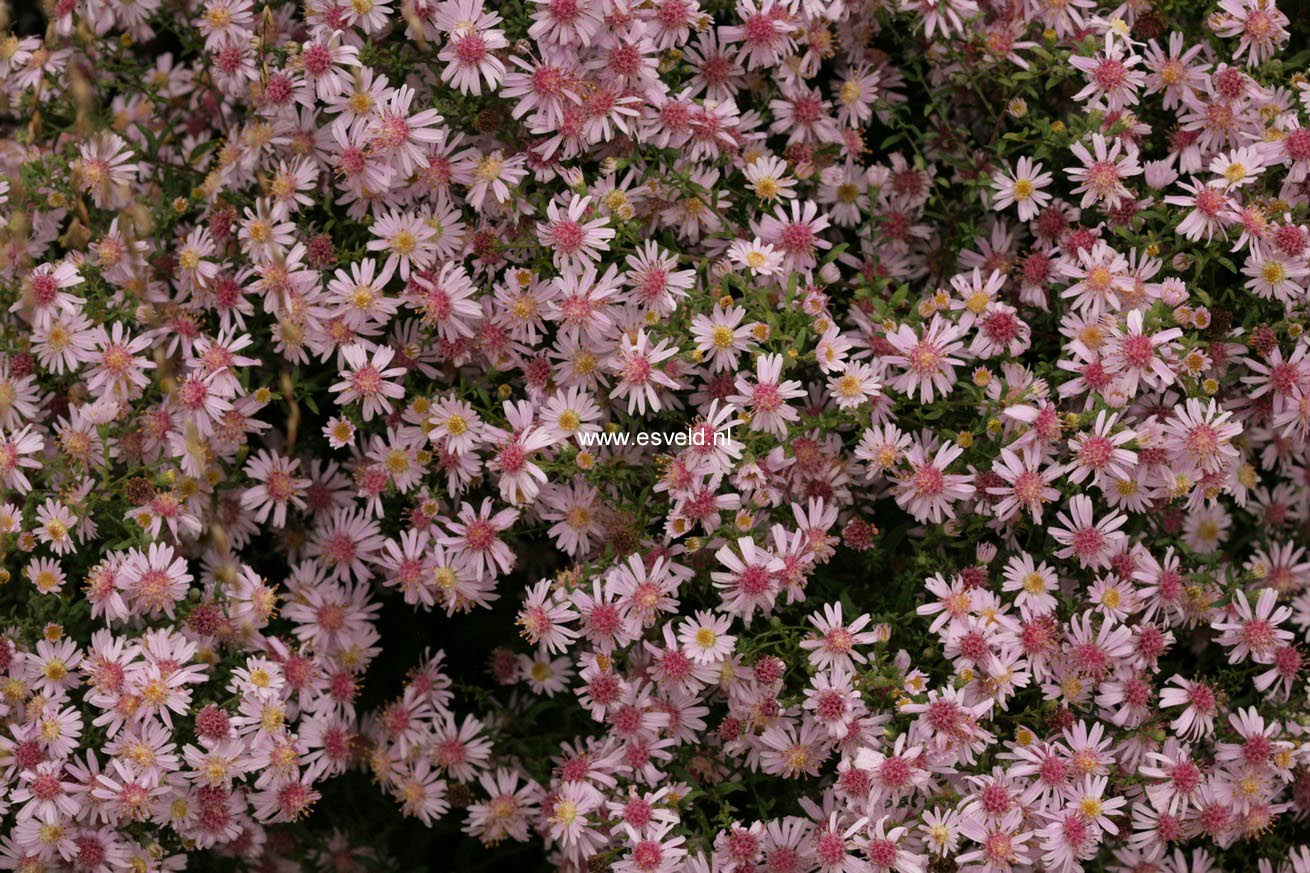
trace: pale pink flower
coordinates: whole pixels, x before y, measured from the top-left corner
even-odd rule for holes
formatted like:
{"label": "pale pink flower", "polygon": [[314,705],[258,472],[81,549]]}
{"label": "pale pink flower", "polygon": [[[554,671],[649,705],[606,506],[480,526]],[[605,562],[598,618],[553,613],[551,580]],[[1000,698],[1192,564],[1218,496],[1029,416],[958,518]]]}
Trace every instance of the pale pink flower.
{"label": "pale pink flower", "polygon": [[404,396],[404,388],[390,380],[402,377],[408,372],[402,367],[387,368],[396,354],[393,348],[384,345],[376,348],[370,353],[364,345],[352,344],[340,350],[348,368],[339,372],[342,379],[331,386],[329,390],[337,395],[336,402],[340,405],[349,405],[361,401],[361,413],[364,420],[369,422],[375,415],[392,412],[393,407],[391,401]]}

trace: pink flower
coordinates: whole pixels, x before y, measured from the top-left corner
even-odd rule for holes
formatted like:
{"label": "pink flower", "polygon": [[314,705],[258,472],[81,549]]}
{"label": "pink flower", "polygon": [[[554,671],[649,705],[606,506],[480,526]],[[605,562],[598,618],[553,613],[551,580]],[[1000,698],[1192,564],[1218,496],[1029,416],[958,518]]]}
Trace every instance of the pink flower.
{"label": "pink flower", "polygon": [[437,25],[447,32],[447,41],[438,54],[438,58],[447,64],[441,74],[442,80],[449,83],[463,94],[482,95],[482,81],[486,80],[490,90],[495,90],[505,75],[505,66],[493,53],[510,45],[504,34],[497,26],[503,21],[499,15],[484,10],[482,0],[458,0],[443,11],[443,19]]}
{"label": "pink flower", "polygon": [[351,344],[341,350],[348,368],[339,374],[345,378],[331,386],[330,391],[338,395],[335,401],[340,405],[348,405],[361,400],[361,413],[366,422],[379,413],[390,413],[393,408],[390,400],[403,397],[405,392],[403,387],[389,380],[404,376],[407,371],[402,367],[387,368],[394,357],[395,351],[389,346],[379,346],[370,353],[363,344]]}
{"label": "pink flower", "polygon": [[820,213],[816,203],[809,201],[791,200],[789,213],[786,205],[779,205],[775,212],[760,222],[757,233],[763,242],[773,245],[784,257],[784,263],[793,270],[812,269],[817,266],[817,255],[819,251],[831,248],[831,243],[818,235],[828,227],[829,222],[826,216]]}
{"label": "pink flower", "polygon": [[450,534],[438,539],[441,544],[455,549],[467,556],[473,570],[478,577],[492,577],[509,571],[515,562],[514,552],[498,537],[501,532],[508,529],[520,513],[515,510],[506,508],[493,513],[492,501],[484,500],[480,508],[475,510],[469,503],[462,503],[458,516],[458,521],[448,524]]}
{"label": "pink flower", "polygon": [[926,403],[931,403],[938,393],[948,395],[956,381],[955,368],[964,364],[963,354],[962,329],[935,314],[921,338],[910,325],[901,324],[895,332],[887,334],[887,340],[898,353],[884,357],[884,362],[891,366],[903,368],[904,372],[890,380],[889,386],[911,398],[917,395]]}
{"label": "pink flower", "polygon": [[368,130],[369,145],[374,153],[385,156],[391,160],[403,176],[409,176],[415,169],[428,165],[423,146],[439,142],[442,134],[433,128],[442,122],[441,115],[433,108],[410,115],[410,108],[415,98],[415,91],[407,85],[401,85],[380,102]]}
{"label": "pink flower", "polygon": [[1249,657],[1259,663],[1270,663],[1279,648],[1291,642],[1294,634],[1280,626],[1292,616],[1292,609],[1287,606],[1275,607],[1278,592],[1271,588],[1262,588],[1253,611],[1245,591],[1238,591],[1227,615],[1212,622],[1212,626],[1219,634],[1217,642],[1230,650],[1229,663],[1238,663]]}
{"label": "pink flower", "polygon": [[992,207],[998,211],[1017,203],[1017,213],[1020,221],[1030,221],[1051,202],[1051,195],[1044,190],[1054,178],[1050,172],[1043,172],[1043,165],[1026,157],[1019,157],[1013,172],[997,171],[992,183],[997,195]]}
{"label": "pink flower", "polygon": [[615,237],[615,231],[609,227],[607,219],[602,217],[584,221],[584,217],[591,203],[591,198],[574,195],[563,212],[553,200],[547,207],[547,221],[538,223],[537,234],[539,241],[552,252],[553,263],[560,270],[592,268],[597,264],[602,253],[609,250],[609,241]]}
{"label": "pink flower", "polygon": [[954,444],[943,444],[931,456],[925,448],[915,444],[906,455],[910,469],[900,475],[895,486],[896,503],[918,520],[938,523],[954,516],[953,504],[972,495],[975,489],[968,474],[948,474],[945,469],[963,453],[963,448]]}
{"label": "pink flower", "polygon": [[1289,36],[1287,28],[1290,20],[1274,4],[1260,0],[1221,0],[1219,11],[1209,19],[1210,26],[1218,35],[1229,38],[1239,37],[1238,47],[1234,53],[1234,59],[1246,54],[1249,65],[1257,65],[1273,55]]}
{"label": "pink flower", "polygon": [[799,420],[799,413],[787,402],[805,395],[800,382],[793,380],[782,380],[783,359],[781,355],[760,354],[755,361],[755,382],[743,374],[736,377],[735,388],[737,393],[728,397],[729,402],[750,412],[749,429],[753,431],[761,431],[780,437],[786,434],[788,423]]}
{"label": "pink flower", "polygon": [[1081,142],[1075,143],[1071,149],[1084,166],[1065,171],[1077,184],[1072,193],[1083,193],[1081,205],[1084,209],[1098,202],[1106,209],[1115,209],[1130,193],[1123,183],[1125,179],[1139,174],[1143,171],[1137,160],[1137,149],[1130,145],[1126,150],[1117,138],[1109,147],[1101,133],[1093,133],[1092,138],[1093,151],[1089,151]]}
{"label": "pink flower", "polygon": [[680,385],[658,365],[679,353],[676,346],[670,347],[668,340],[662,340],[651,348],[645,331],[639,330],[634,338],[626,334],[620,340],[619,350],[609,366],[619,377],[610,397],[616,399],[628,398],[628,412],[645,413],[647,406],[654,412],[660,411],[661,405],[657,388],[677,389]]}
{"label": "pink flower", "polygon": [[1242,426],[1230,421],[1233,413],[1220,410],[1212,398],[1205,408],[1196,398],[1189,398],[1181,408],[1176,408],[1165,424],[1167,445],[1186,468],[1211,473],[1219,471],[1239,454],[1231,444],[1231,440],[1242,432]]}
{"label": "pink flower", "polygon": [[1051,536],[1064,547],[1055,552],[1056,557],[1077,559],[1079,566],[1097,569],[1109,566],[1111,557],[1122,545],[1127,535],[1120,531],[1128,519],[1120,512],[1113,512],[1099,521],[1095,521],[1092,500],[1085,495],[1079,494],[1070,498],[1068,515],[1062,511],[1056,517],[1061,526],[1050,531]]}
{"label": "pink flower", "polygon": [[1203,682],[1188,680],[1181,676],[1173,675],[1160,694],[1160,706],[1164,708],[1184,707],[1182,713],[1170,723],[1170,729],[1187,739],[1198,739],[1212,734],[1214,729],[1214,719],[1218,709],[1214,688]]}
{"label": "pink flower", "polygon": [[800,642],[800,649],[807,651],[810,663],[820,670],[835,669],[845,670],[854,669],[854,665],[867,663],[867,658],[864,654],[856,650],[856,646],[868,645],[877,641],[877,634],[863,629],[871,623],[870,615],[861,615],[846,624],[843,620],[841,604],[824,604],[822,616],[818,613],[811,614],[808,619],[815,629],[813,636]]}
{"label": "pink flower", "polygon": [[1044,504],[1058,499],[1061,493],[1051,485],[1062,472],[1060,466],[1050,466],[1043,469],[1045,462],[1039,451],[1030,445],[1024,448],[1021,455],[1008,448],[1002,449],[1001,455],[993,468],[1008,485],[1004,487],[987,488],[987,493],[1002,498],[994,507],[997,519],[1005,520],[1026,509],[1034,521],[1040,521]]}
{"label": "pink flower", "polygon": [[1146,77],[1143,72],[1133,69],[1142,59],[1127,48],[1126,41],[1115,39],[1115,33],[1112,29],[1105,34],[1105,47],[1092,58],[1077,56],[1070,57],[1069,63],[1088,77],[1088,85],[1074,96],[1075,100],[1086,102],[1091,98],[1090,107],[1116,111],[1138,103],[1137,91],[1145,83]]}
{"label": "pink flower", "polygon": [[148,616],[155,616],[161,613],[171,618],[174,613],[174,607],[186,597],[193,577],[188,571],[186,560],[178,555],[170,545],[154,543],[145,551],[131,550],[121,568],[121,586],[129,601],[142,613]]}

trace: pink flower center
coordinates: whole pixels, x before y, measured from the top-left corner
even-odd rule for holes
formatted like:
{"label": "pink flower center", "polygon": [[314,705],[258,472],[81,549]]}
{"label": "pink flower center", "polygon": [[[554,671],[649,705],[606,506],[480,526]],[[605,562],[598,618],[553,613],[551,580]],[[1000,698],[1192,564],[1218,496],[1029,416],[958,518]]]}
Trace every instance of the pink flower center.
{"label": "pink flower center", "polygon": [[846,843],[839,834],[829,831],[825,831],[816,838],[816,854],[820,863],[826,867],[834,867],[846,858]]}
{"label": "pink flower center", "polygon": [[1082,558],[1092,557],[1100,553],[1105,544],[1105,537],[1097,527],[1087,527],[1076,531],[1073,535],[1071,544],[1075,553]]}
{"label": "pink flower center", "polygon": [[1079,461],[1085,466],[1093,470],[1100,470],[1108,464],[1113,456],[1114,444],[1108,437],[1096,435],[1087,438],[1082,444],[1079,451]]}
{"label": "pink flower center", "polygon": [[658,870],[662,866],[663,856],[662,848],[659,843],[653,840],[641,840],[633,850],[633,864],[637,870],[646,871]]}
{"label": "pink flower center", "polygon": [[466,32],[456,38],[454,48],[454,53],[457,61],[461,64],[468,66],[476,66],[486,59],[489,53],[482,35],[475,32]]}
{"label": "pink flower center", "polygon": [[926,714],[929,725],[937,732],[953,734],[959,732],[962,722],[962,715],[957,705],[950,700],[938,700],[929,704]]}
{"label": "pink flower center", "polygon": [[293,493],[292,478],[289,474],[280,470],[274,470],[269,473],[265,482],[265,490],[269,498],[276,502],[284,502],[290,499]]}
{"label": "pink flower center", "polygon": [[817,122],[822,115],[820,101],[815,97],[807,95],[798,98],[792,102],[792,109],[793,121],[802,126],[810,126]]}
{"label": "pink flower center", "polygon": [[1005,862],[1013,856],[1011,836],[1001,832],[996,832],[988,835],[983,844],[984,852],[988,859],[995,862]]}
{"label": "pink flower center", "polygon": [[107,853],[105,847],[96,835],[88,834],[80,837],[75,841],[78,865],[86,869],[96,869],[106,861]]}
{"label": "pink flower center", "polygon": [[743,23],[743,42],[749,45],[767,47],[773,43],[778,34],[773,21],[769,16],[762,14],[757,14],[746,19]]}
{"label": "pink flower center", "polygon": [[179,393],[183,405],[190,409],[195,410],[202,408],[208,396],[208,388],[205,383],[195,379],[189,379],[182,384]]}
{"label": "pink flower center", "polygon": [[577,0],[550,0],[548,7],[551,16],[561,23],[568,23],[572,22],[579,17],[580,11]]}
{"label": "pink flower center", "polygon": [[1184,760],[1177,763],[1171,773],[1171,780],[1178,794],[1187,795],[1194,791],[1200,786],[1201,776],[1199,769],[1192,762]]}
{"label": "pink flower center", "polygon": [[652,371],[651,363],[643,356],[638,355],[629,359],[623,367],[623,380],[634,385],[644,385],[649,381]]}
{"label": "pink flower center", "polygon": [[1120,181],[1119,171],[1115,163],[1105,160],[1100,160],[1094,162],[1088,169],[1085,177],[1088,188],[1099,196],[1103,197],[1115,191]]}
{"label": "pink flower center", "polygon": [[671,29],[687,24],[689,17],[689,5],[683,0],[666,0],[657,7],[656,20],[666,28]]}
{"label": "pink flower center", "polygon": [[585,237],[584,230],[577,222],[570,219],[562,218],[557,220],[551,225],[550,234],[557,249],[563,254],[571,254],[577,251],[582,247]]}
{"label": "pink flower center", "polygon": [[1209,424],[1198,424],[1187,433],[1186,444],[1189,452],[1198,459],[1205,459],[1217,454],[1220,441],[1218,433]]}
{"label": "pink flower center", "polygon": [[912,774],[912,768],[903,758],[893,756],[884,760],[879,769],[879,779],[885,787],[894,790],[899,789],[910,781]]}
{"label": "pink flower center", "polygon": [[505,445],[498,454],[498,461],[503,471],[508,474],[514,474],[519,472],[526,466],[526,455],[521,445],[516,442]]}
{"label": "pink flower center", "polygon": [[1195,208],[1208,218],[1215,218],[1226,208],[1228,201],[1227,197],[1221,192],[1208,186],[1198,191],[1194,199]]}
{"label": "pink flower center", "polygon": [[1200,683],[1194,683],[1188,691],[1188,699],[1191,706],[1203,715],[1209,715],[1214,713],[1216,706],[1214,693],[1207,685]]}
{"label": "pink flower center", "polygon": [[1128,70],[1122,62],[1113,58],[1108,58],[1101,61],[1093,70],[1093,77],[1096,84],[1103,92],[1110,93],[1123,87],[1128,78]]}
{"label": "pink flower center", "polygon": [[847,704],[845,697],[840,693],[834,690],[829,690],[818,695],[815,710],[816,715],[822,722],[833,722],[841,720],[846,714]]}
{"label": "pink flower center", "polygon": [[910,368],[921,376],[932,375],[939,371],[942,362],[943,354],[934,344],[926,341],[919,343],[912,349],[907,357]]}
{"label": "pink flower center", "polygon": [[1030,471],[1024,471],[1016,478],[1013,488],[1015,496],[1022,502],[1026,504],[1038,504],[1042,498],[1042,493],[1046,486],[1043,477],[1037,473]]}
{"label": "pink flower center", "polygon": [[1124,358],[1131,367],[1145,370],[1150,364],[1154,355],[1154,348],[1150,339],[1144,335],[1130,335],[1122,343],[1121,352]]}
{"label": "pink flower center", "polygon": [[1011,314],[1007,312],[997,312],[986,317],[983,323],[983,329],[989,338],[999,344],[1007,344],[1019,336],[1021,329],[1020,322]]}
{"label": "pink flower center", "polygon": [[793,222],[786,225],[782,230],[779,236],[779,246],[786,252],[791,255],[808,254],[814,249],[815,236],[812,230],[805,223]]}
{"label": "pink flower center", "polygon": [[32,781],[30,789],[32,795],[39,801],[50,801],[63,793],[57,775],[50,773],[43,773]]}
{"label": "pink flower center", "polygon": [[886,839],[873,839],[867,844],[866,853],[869,861],[876,866],[886,868],[890,867],[896,862],[897,854],[896,844]]}
{"label": "pink flower center", "polygon": [[351,375],[351,386],[360,396],[369,397],[376,395],[381,388],[383,382],[380,372],[370,364],[366,364]]}
{"label": "pink flower center", "polygon": [[306,72],[315,77],[321,76],[330,69],[332,59],[330,50],[322,44],[312,44],[305,49],[302,54],[302,59]]}
{"label": "pink flower center", "polygon": [[468,548],[475,551],[483,551],[490,548],[496,537],[495,528],[487,521],[478,519],[470,522],[466,525],[465,540]]}
{"label": "pink flower center", "polygon": [[732,832],[727,841],[727,848],[729,856],[736,862],[741,863],[753,861],[759,850],[759,841],[753,834],[741,829]]}
{"label": "pink flower center", "polygon": [[936,497],[945,491],[946,478],[942,471],[929,463],[916,468],[912,482],[913,490],[922,497]]}
{"label": "pink flower center", "polygon": [[1005,813],[1011,807],[1011,799],[1007,790],[998,784],[992,784],[982,791],[980,798],[983,807],[990,815],[999,816]]}
{"label": "pink flower center", "polygon": [[739,580],[740,591],[749,596],[759,596],[768,593],[772,586],[772,575],[764,565],[758,564],[753,564],[747,566],[741,573]]}
{"label": "pink flower center", "polygon": [[752,405],[758,410],[766,413],[776,411],[783,403],[783,399],[777,385],[769,383],[758,383],[752,393]]}
{"label": "pink flower center", "polygon": [[385,152],[396,149],[405,143],[410,135],[410,129],[404,117],[396,114],[388,114],[382,117],[372,138],[371,143],[375,149]]}

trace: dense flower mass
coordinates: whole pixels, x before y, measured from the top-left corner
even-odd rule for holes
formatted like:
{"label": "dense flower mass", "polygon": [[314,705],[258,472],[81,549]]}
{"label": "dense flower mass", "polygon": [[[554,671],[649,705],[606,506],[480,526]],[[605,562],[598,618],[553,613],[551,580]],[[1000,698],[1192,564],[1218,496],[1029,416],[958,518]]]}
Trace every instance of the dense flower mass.
{"label": "dense flower mass", "polygon": [[422,0],[52,0],[7,22],[0,57],[0,871],[551,869],[627,873],[1206,873],[1310,873],[1310,84],[1310,21],[1260,0]]}

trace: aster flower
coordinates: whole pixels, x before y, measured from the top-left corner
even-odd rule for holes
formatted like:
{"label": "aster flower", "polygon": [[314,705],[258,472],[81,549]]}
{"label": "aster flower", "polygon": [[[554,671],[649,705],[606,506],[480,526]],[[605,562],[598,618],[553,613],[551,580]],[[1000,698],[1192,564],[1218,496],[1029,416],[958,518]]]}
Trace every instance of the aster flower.
{"label": "aster flower", "polygon": [[342,349],[342,354],[349,369],[341,371],[342,380],[334,384],[330,390],[337,395],[336,402],[342,406],[360,401],[363,418],[366,422],[379,413],[388,413],[392,411],[391,399],[404,397],[404,389],[390,380],[403,376],[407,371],[401,367],[388,367],[395,355],[394,350],[388,346],[376,347],[371,353],[362,344],[352,344]]}
{"label": "aster flower", "polygon": [[1275,608],[1277,593],[1274,588],[1262,588],[1253,610],[1245,592],[1238,591],[1227,615],[1211,623],[1219,634],[1218,643],[1229,650],[1229,663],[1237,663],[1249,657],[1259,663],[1270,663],[1278,648],[1291,642],[1294,634],[1279,626],[1292,616],[1291,607],[1283,606]]}
{"label": "aster flower", "polygon": [[717,37],[726,44],[740,43],[746,69],[754,69],[772,64],[785,54],[790,52],[794,44],[792,35],[797,28],[781,5],[766,1],[757,4],[754,0],[739,0],[736,9],[741,25],[733,25],[721,28]]}
{"label": "aster flower", "polygon": [[820,251],[831,248],[832,243],[818,235],[829,226],[829,219],[820,212],[817,203],[795,199],[790,201],[790,213],[785,205],[779,205],[773,214],[761,221],[756,232],[761,241],[772,245],[783,255],[785,264],[794,270],[811,269],[817,266],[817,256]]}
{"label": "aster flower", "polygon": [[1116,39],[1115,31],[1106,32],[1104,48],[1092,57],[1072,56],[1069,63],[1087,76],[1088,84],[1074,96],[1075,101],[1088,102],[1091,107],[1105,109],[1113,112],[1138,103],[1138,90],[1145,82],[1146,77],[1144,73],[1133,68],[1141,61],[1141,57],[1132,52],[1127,41]]}
{"label": "aster flower", "polygon": [[248,460],[245,471],[248,476],[259,484],[245,490],[242,495],[242,506],[255,510],[255,520],[262,523],[272,515],[272,522],[275,527],[281,527],[285,524],[288,505],[297,509],[306,508],[302,493],[310,484],[310,479],[295,476],[301,461],[262,450]]}
{"label": "aster flower", "polygon": [[389,274],[394,270],[403,279],[409,279],[412,270],[429,268],[434,261],[436,246],[434,240],[437,232],[416,215],[396,210],[378,217],[370,229],[377,238],[368,242],[367,250],[388,253],[382,272]]}
{"label": "aster flower", "polygon": [[1239,454],[1230,442],[1242,431],[1241,426],[1231,421],[1232,412],[1220,410],[1212,398],[1204,408],[1199,400],[1191,398],[1165,422],[1167,446],[1189,467],[1204,472],[1217,472]]}
{"label": "aster flower", "polygon": [[741,352],[745,350],[752,335],[753,323],[742,323],[747,310],[739,306],[727,308],[717,304],[709,315],[698,314],[692,318],[691,332],[696,341],[696,346],[713,371],[733,369]]}
{"label": "aster flower", "polygon": [[1020,221],[1031,221],[1051,200],[1051,195],[1042,190],[1052,182],[1052,173],[1044,172],[1041,163],[1034,162],[1026,157],[1020,157],[1013,172],[998,172],[993,178],[993,188],[998,192],[992,208],[1000,211],[1015,203]]}
{"label": "aster flower", "polygon": [[[34,327],[41,329],[47,328],[58,315],[80,316],[80,308],[86,301],[82,298],[66,293],[65,289],[81,284],[84,280],[74,264],[65,261],[55,264],[47,263],[39,265],[28,274],[27,284],[30,289],[31,320]],[[13,312],[23,311],[29,304],[21,299],[9,309]]]}
{"label": "aster flower", "polygon": [[1071,483],[1080,484],[1090,476],[1093,482],[1104,489],[1111,482],[1128,477],[1138,458],[1138,454],[1124,447],[1135,439],[1135,433],[1130,430],[1114,431],[1120,415],[1102,410],[1098,414],[1091,431],[1078,433],[1067,442],[1073,457],[1068,467],[1067,477]]}
{"label": "aster flower", "polygon": [[810,663],[820,670],[835,669],[855,669],[853,665],[867,663],[866,656],[855,649],[856,646],[867,645],[877,641],[877,633],[864,630],[871,622],[871,616],[861,615],[847,623],[843,621],[841,604],[825,604],[822,615],[816,613],[809,615],[809,621],[815,628],[814,637],[800,641],[800,649],[807,650]]}
{"label": "aster flower", "polygon": [[1005,483],[1005,487],[990,487],[986,492],[1001,499],[993,508],[998,519],[1005,520],[1022,511],[1027,511],[1035,521],[1040,521],[1044,504],[1058,499],[1061,493],[1052,486],[1063,470],[1058,465],[1047,466],[1039,450],[1031,445],[1022,448],[1022,454],[1005,447],[993,468]]}
{"label": "aster flower", "polygon": [[24,471],[39,468],[41,464],[38,458],[31,457],[43,449],[45,441],[41,434],[28,425],[16,431],[7,433],[0,428],[0,483],[21,495],[31,490],[32,486]]}
{"label": "aster flower", "polygon": [[510,45],[505,35],[497,26],[503,21],[499,15],[484,10],[481,0],[458,0],[444,9],[437,26],[447,33],[447,41],[437,56],[447,64],[440,76],[463,94],[481,95],[483,79],[491,90],[495,90],[505,75],[505,66],[493,53]]}
{"label": "aster flower", "polygon": [[1128,519],[1122,513],[1113,512],[1098,521],[1094,518],[1094,509],[1091,499],[1085,495],[1080,494],[1072,497],[1068,503],[1068,514],[1062,511],[1056,517],[1061,526],[1050,531],[1051,535],[1063,548],[1054,552],[1057,558],[1076,558],[1080,566],[1100,569],[1109,566],[1111,556],[1123,543],[1126,535],[1120,531]]}
{"label": "aster flower", "polygon": [[918,520],[936,523],[954,516],[953,504],[972,495],[975,489],[968,474],[947,474],[945,469],[963,453],[963,448],[954,444],[943,444],[933,455],[919,445],[911,446],[906,458],[909,469],[900,475],[895,487],[895,499],[900,506]]}
{"label": "aster flower", "polygon": [[1083,166],[1065,171],[1078,184],[1073,190],[1074,194],[1083,193],[1081,205],[1084,209],[1095,203],[1100,203],[1107,209],[1115,209],[1130,193],[1124,183],[1127,178],[1141,174],[1142,169],[1137,159],[1137,149],[1131,145],[1125,149],[1118,138],[1108,146],[1104,137],[1096,132],[1092,137],[1092,151],[1080,142],[1073,145],[1071,149]]}
{"label": "aster flower", "polygon": [[[761,156],[744,168],[743,173],[756,196],[762,201],[767,203],[779,198],[794,199],[796,195],[794,188],[797,182],[788,176],[786,162],[779,158],[770,156]],[[786,130],[790,125],[785,125],[779,130]]]}
{"label": "aster flower", "polygon": [[781,437],[786,433],[788,422],[799,420],[799,413],[787,402],[805,394],[798,381],[781,379],[783,360],[781,355],[759,355],[755,362],[755,378],[754,383],[745,375],[737,375],[735,386],[737,393],[727,398],[731,404],[750,412],[749,427],[752,431],[762,431]]}
{"label": "aster flower", "polygon": [[1234,54],[1235,58],[1246,55],[1249,64],[1257,65],[1275,53],[1277,49],[1289,36],[1287,28],[1290,20],[1274,4],[1265,0],[1222,0],[1216,13],[1209,21],[1210,27],[1219,35],[1227,38],[1238,37],[1238,46]]}
{"label": "aster flower", "polygon": [[519,515],[514,509],[504,509],[494,512],[491,501],[486,499],[478,509],[466,503],[461,505],[457,521],[449,524],[450,534],[439,538],[439,542],[446,547],[455,549],[467,556],[476,575],[480,578],[507,572],[515,562],[514,553],[499,537],[499,533],[507,529]]}
{"label": "aster flower", "polygon": [[903,368],[904,372],[889,381],[889,386],[909,397],[919,396],[929,404],[938,393],[949,394],[955,382],[955,367],[964,365],[964,359],[956,356],[964,351],[960,338],[963,330],[935,315],[922,336],[909,326],[902,324],[895,333],[888,334],[887,340],[897,353],[883,358],[888,365]]}
{"label": "aster flower", "polygon": [[80,160],[74,168],[83,190],[89,192],[96,207],[108,209],[121,209],[131,201],[130,187],[139,172],[139,165],[132,160],[133,154],[121,137],[112,133],[104,133],[92,141],[79,147]]}
{"label": "aster flower", "polygon": [[1186,679],[1176,674],[1169,679],[1160,696],[1160,705],[1165,708],[1184,707],[1183,711],[1170,724],[1170,728],[1184,738],[1197,739],[1213,733],[1215,716],[1217,707],[1214,689],[1206,683]]}
{"label": "aster flower", "polygon": [[610,366],[618,377],[616,385],[609,396],[615,399],[628,398],[628,412],[635,410],[643,414],[648,406],[655,412],[662,408],[656,386],[668,389],[676,389],[680,384],[660,368],[660,364],[678,353],[677,346],[669,347],[669,340],[663,340],[651,347],[645,331],[638,331],[634,339],[625,334],[621,339],[619,349]]}
{"label": "aster flower", "polygon": [[538,224],[537,235],[540,242],[551,250],[555,266],[561,270],[571,268],[580,269],[593,267],[597,264],[600,254],[609,250],[609,241],[615,237],[615,231],[609,227],[607,219],[600,217],[583,221],[591,202],[591,198],[574,195],[564,211],[553,201],[547,207],[547,221]]}

